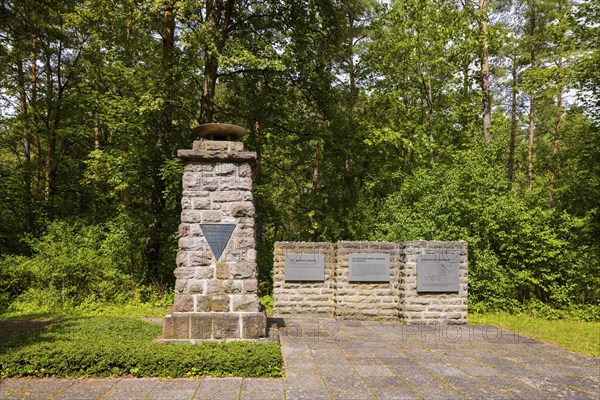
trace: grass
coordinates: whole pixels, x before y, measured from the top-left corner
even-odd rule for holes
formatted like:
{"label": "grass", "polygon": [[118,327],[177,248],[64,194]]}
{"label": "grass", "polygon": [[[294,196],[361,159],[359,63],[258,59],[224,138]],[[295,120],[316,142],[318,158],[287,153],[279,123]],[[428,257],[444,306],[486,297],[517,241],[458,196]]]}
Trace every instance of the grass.
{"label": "grass", "polygon": [[587,322],[570,319],[554,320],[547,320],[542,318],[523,315],[514,315],[503,313],[496,313],[494,314],[469,314],[468,319],[469,323],[475,325],[490,325],[499,327],[505,330],[513,332],[581,354],[592,357],[600,357],[600,322]]}
{"label": "grass", "polygon": [[27,376],[84,377],[128,376],[145,377],[166,377],[164,378],[211,376],[282,376],[282,357],[279,345],[275,343],[239,342],[210,342],[199,344],[161,344],[153,342],[161,333],[161,326],[130,318],[106,316],[72,318],[44,327],[29,334],[15,337],[0,345],[0,378]]}

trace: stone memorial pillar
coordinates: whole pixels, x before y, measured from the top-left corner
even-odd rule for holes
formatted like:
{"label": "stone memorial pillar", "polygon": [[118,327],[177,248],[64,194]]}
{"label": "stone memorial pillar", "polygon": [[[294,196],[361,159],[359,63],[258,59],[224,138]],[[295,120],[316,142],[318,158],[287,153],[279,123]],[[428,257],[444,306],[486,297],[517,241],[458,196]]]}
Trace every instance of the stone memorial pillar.
{"label": "stone memorial pillar", "polygon": [[179,227],[179,251],[177,257],[175,297],[172,314],[165,316],[163,331],[163,340],[255,339],[266,335],[266,316],[260,304],[257,293],[258,285],[254,231],[254,207],[252,201],[252,167],[256,160],[256,153],[244,151],[243,143],[234,140],[246,134],[245,129],[234,125],[220,124],[204,124],[195,129],[205,139],[194,141],[192,150],[179,150],[178,155],[184,162],[183,189],[181,223]]}

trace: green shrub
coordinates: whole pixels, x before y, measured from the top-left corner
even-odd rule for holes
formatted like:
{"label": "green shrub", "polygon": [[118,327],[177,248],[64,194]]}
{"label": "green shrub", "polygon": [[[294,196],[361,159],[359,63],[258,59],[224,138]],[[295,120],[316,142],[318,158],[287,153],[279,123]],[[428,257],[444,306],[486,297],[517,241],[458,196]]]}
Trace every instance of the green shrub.
{"label": "green shrub", "polygon": [[67,320],[48,326],[21,338],[17,338],[0,345],[0,378],[27,376],[93,377],[131,375],[141,377],[194,377],[206,375],[217,376],[281,376],[282,356],[278,343],[238,342],[209,342],[195,345],[187,344],[161,344],[152,341],[161,333],[161,326],[127,318],[103,317],[87,317]]}
{"label": "green shrub", "polygon": [[30,239],[29,244],[34,253],[31,257],[17,256],[8,256],[0,259],[0,310],[4,309],[13,313],[66,314],[82,306],[88,307],[92,304],[123,304],[129,302],[139,302],[143,296],[148,300],[156,290],[147,291],[143,286],[139,285],[132,272],[141,261],[133,250],[135,243],[124,225],[115,223],[87,226],[77,221],[71,222],[62,221],[50,224],[46,233],[40,239]]}

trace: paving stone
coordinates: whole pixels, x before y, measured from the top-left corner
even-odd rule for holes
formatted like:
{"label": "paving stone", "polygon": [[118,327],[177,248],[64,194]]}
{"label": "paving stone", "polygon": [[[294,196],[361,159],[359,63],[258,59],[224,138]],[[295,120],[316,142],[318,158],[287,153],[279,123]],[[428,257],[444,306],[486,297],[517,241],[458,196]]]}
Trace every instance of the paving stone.
{"label": "paving stone", "polygon": [[454,391],[450,390],[419,390],[417,393],[427,400],[447,400],[464,399],[464,397],[458,393]]}
{"label": "paving stone", "polygon": [[146,398],[146,400],[188,400],[193,398],[195,393],[195,389],[181,390],[173,389],[167,390],[155,390],[150,393]]}
{"label": "paving stone", "polygon": [[286,400],[329,400],[330,398],[329,392],[325,390],[301,389],[285,389]]}
{"label": "paving stone", "polygon": [[240,400],[280,400],[284,398],[282,390],[273,392],[274,391],[245,391],[243,390],[240,395]]}
{"label": "paving stone", "polygon": [[132,400],[143,400],[149,395],[149,391],[143,391],[135,390],[137,391],[129,390],[110,390],[102,395],[99,399],[104,400],[121,400],[125,399]]}
{"label": "paving stone", "polygon": [[373,391],[377,397],[381,400],[421,400],[422,398],[416,393],[412,391],[408,390],[383,389],[373,389]]}
{"label": "paving stone", "polygon": [[354,368],[361,376],[365,377],[369,376],[370,377],[389,377],[396,376],[392,370],[386,366],[380,365],[355,365]]}
{"label": "paving stone", "polygon": [[127,379],[123,379],[116,382],[112,389],[114,390],[125,391],[130,390],[135,391],[146,390],[151,391],[159,382],[159,378],[129,378]]}
{"label": "paving stone", "polygon": [[371,400],[376,399],[375,395],[370,391],[366,389],[356,389],[348,388],[346,389],[335,389],[331,391],[332,398],[342,400]]}
{"label": "paving stone", "polygon": [[483,399],[490,400],[507,400],[510,398],[495,390],[477,389],[464,389],[459,391],[466,399],[479,400]]}
{"label": "paving stone", "polygon": [[274,378],[244,378],[242,384],[242,391],[250,390],[249,391],[255,390],[262,391],[283,391],[283,380]]}
{"label": "paving stone", "polygon": [[407,385],[405,381],[399,377],[395,376],[391,377],[375,377],[369,376],[371,377],[364,377],[363,380],[367,386],[367,387],[372,388],[385,388],[390,389],[407,388]]}
{"label": "paving stone", "polygon": [[342,388],[366,388],[365,384],[359,378],[356,374],[352,376],[324,376],[325,383],[328,387],[332,389],[337,388],[337,389]]}
{"label": "paving stone", "polygon": [[3,399],[6,400],[15,400],[19,399],[40,400],[49,400],[53,398],[54,394],[50,392],[39,392],[21,391],[17,391],[8,396]]}
{"label": "paving stone", "polygon": [[285,389],[298,389],[325,390],[325,384],[320,377],[287,377],[283,379],[283,385]]}

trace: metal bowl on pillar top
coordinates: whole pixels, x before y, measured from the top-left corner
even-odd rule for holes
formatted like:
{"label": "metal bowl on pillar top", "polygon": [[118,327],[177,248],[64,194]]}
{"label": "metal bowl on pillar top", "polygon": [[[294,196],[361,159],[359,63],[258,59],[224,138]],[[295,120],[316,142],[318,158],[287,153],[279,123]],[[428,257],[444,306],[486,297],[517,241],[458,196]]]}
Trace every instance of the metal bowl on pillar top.
{"label": "metal bowl on pillar top", "polygon": [[205,140],[226,141],[238,141],[247,134],[247,130],[240,126],[230,124],[218,123],[207,123],[198,126],[192,130],[197,133],[198,133],[201,138]]}

